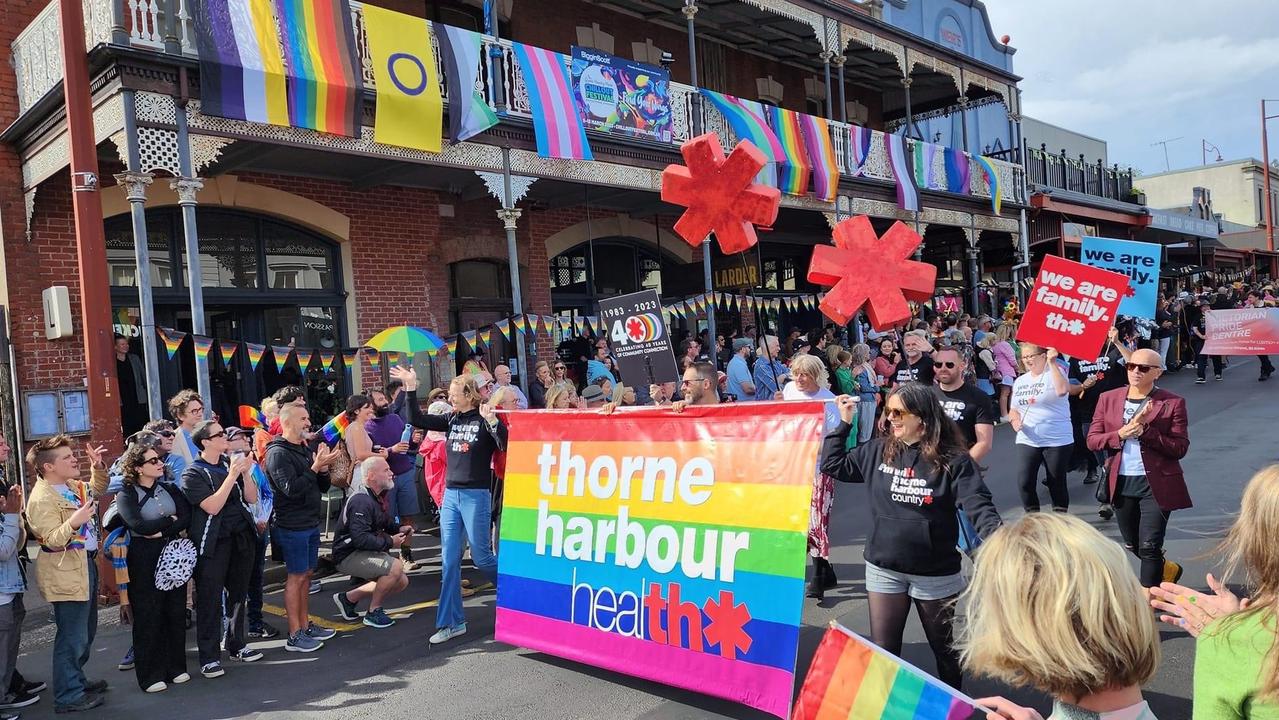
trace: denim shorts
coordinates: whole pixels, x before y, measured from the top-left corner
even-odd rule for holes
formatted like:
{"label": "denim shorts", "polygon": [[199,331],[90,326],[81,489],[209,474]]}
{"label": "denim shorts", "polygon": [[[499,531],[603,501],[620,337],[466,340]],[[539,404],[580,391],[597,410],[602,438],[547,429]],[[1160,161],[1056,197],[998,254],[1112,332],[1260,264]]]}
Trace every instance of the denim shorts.
{"label": "denim shorts", "polygon": [[318,554],[320,543],[320,531],[318,527],[305,530],[292,530],[276,527],[272,529],[274,540],[281,548],[284,558],[287,574],[296,575],[303,574],[316,569],[318,565]]}
{"label": "denim shorts", "polygon": [[866,591],[888,594],[908,594],[913,599],[927,601],[949,598],[959,594],[968,584],[962,573],[946,576],[926,576],[907,574],[881,568],[867,561],[865,573]]}

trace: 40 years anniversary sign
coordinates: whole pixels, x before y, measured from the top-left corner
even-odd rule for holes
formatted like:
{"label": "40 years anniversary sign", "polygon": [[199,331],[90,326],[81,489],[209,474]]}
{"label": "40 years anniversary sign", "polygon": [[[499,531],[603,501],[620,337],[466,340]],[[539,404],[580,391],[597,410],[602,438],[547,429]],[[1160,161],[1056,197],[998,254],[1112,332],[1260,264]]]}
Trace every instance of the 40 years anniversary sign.
{"label": "40 years anniversary sign", "polygon": [[751,404],[690,408],[680,415],[665,409],[647,409],[602,416],[593,412],[517,413],[510,415],[510,438],[500,543],[496,639],[607,669],[732,700],[784,717],[789,713],[801,616],[811,486],[821,434],[821,403]]}

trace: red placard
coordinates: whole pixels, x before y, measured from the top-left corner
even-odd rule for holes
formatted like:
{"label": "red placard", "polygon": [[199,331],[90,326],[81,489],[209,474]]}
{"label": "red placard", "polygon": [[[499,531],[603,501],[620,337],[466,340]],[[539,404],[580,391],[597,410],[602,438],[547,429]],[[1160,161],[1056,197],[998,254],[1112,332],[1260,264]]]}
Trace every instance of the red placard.
{"label": "red placard", "polygon": [[1031,293],[1016,338],[1044,347],[1050,347],[1076,358],[1094,360],[1100,356],[1110,328],[1116,320],[1118,307],[1129,285],[1128,276],[1050,255],[1045,256]]}

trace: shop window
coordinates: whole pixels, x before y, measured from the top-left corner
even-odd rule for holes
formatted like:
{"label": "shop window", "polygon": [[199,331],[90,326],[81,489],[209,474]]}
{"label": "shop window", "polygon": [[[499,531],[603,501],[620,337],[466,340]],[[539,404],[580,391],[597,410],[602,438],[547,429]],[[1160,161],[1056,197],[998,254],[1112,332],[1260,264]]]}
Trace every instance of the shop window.
{"label": "shop window", "polygon": [[782,291],[792,291],[797,289],[796,272],[796,261],[792,258],[773,258],[763,260],[763,286],[765,290]]}
{"label": "shop window", "polygon": [[587,256],[585,248],[580,248],[574,251],[567,252],[552,258],[550,272],[550,284],[552,289],[566,289],[575,286],[585,286],[587,279]]}
{"label": "shop window", "polygon": [[329,290],[333,288],[332,250],[330,245],[315,237],[279,223],[267,222],[263,224],[266,270],[270,289],[307,290]]}
{"label": "shop window", "polygon": [[473,260],[454,263],[451,267],[452,293],[453,298],[494,299],[509,299],[511,295],[510,275],[506,263],[486,260]]}
{"label": "shop window", "polygon": [[662,277],[663,266],[671,267],[671,261],[664,262],[651,248],[620,238],[583,243],[550,259],[551,288],[557,294],[553,301],[558,309],[562,306],[586,304],[592,306],[596,298],[631,293],[643,289],[652,289],[661,294],[663,290]]}
{"label": "shop window", "polygon": [[[137,287],[136,262],[131,220],[127,215],[120,218],[114,218],[105,225],[108,270],[111,287]],[[174,286],[172,259],[170,254],[171,224],[166,221],[148,224],[148,244],[152,286],[161,288]]]}

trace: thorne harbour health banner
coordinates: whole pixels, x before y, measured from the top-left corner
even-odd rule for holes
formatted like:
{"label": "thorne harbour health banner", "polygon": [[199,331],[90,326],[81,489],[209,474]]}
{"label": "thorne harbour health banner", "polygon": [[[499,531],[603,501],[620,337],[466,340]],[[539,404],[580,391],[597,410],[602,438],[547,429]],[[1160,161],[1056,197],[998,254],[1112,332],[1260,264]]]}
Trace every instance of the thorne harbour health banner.
{"label": "thorne harbour health banner", "polygon": [[672,117],[669,93],[669,73],[663,69],[614,56],[595,49],[573,46],[571,68],[574,102],[586,129],[665,143],[671,143]]}
{"label": "thorne harbour health banner", "polygon": [[603,416],[595,412],[512,413],[500,541],[496,639],[609,670],[737,701],[781,717],[789,714],[801,617],[811,485],[821,436],[822,405],[798,402],[692,407],[677,415],[668,409],[644,409]]}

